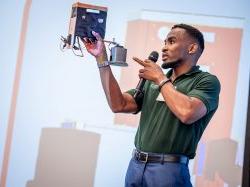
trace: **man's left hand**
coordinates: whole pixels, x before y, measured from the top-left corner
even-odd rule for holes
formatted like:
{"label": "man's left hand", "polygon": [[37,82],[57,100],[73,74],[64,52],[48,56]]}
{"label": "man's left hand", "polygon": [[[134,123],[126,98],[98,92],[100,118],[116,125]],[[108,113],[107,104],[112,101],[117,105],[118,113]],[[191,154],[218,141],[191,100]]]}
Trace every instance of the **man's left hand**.
{"label": "man's left hand", "polygon": [[158,85],[162,79],[166,78],[166,77],[163,72],[160,66],[157,64],[148,59],[147,59],[144,61],[136,57],[133,57],[133,60],[137,62],[139,64],[143,66],[144,68],[139,70],[139,77],[144,79],[153,81],[154,83]]}

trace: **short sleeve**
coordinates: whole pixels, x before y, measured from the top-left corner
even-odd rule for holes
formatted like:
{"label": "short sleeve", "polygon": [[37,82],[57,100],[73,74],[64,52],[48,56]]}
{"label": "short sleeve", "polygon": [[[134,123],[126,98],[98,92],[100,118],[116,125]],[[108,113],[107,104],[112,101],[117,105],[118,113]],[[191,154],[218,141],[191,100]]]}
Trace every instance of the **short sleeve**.
{"label": "short sleeve", "polygon": [[[136,114],[141,111],[143,101],[144,93],[145,92],[140,92],[142,93],[138,95],[137,98],[134,98],[137,105],[137,111],[132,114]],[[133,98],[136,91],[136,89],[131,89],[125,92],[129,94],[132,96]]]}
{"label": "short sleeve", "polygon": [[131,90],[127,90],[126,93],[130,94],[132,97],[135,93],[136,89],[129,89]]}
{"label": "short sleeve", "polygon": [[218,79],[216,76],[209,74],[207,74],[201,78],[195,85],[193,89],[191,91],[187,93],[188,96],[197,98],[201,100],[205,105],[207,109],[207,113],[216,109],[217,109],[219,101],[219,95],[221,87]]}

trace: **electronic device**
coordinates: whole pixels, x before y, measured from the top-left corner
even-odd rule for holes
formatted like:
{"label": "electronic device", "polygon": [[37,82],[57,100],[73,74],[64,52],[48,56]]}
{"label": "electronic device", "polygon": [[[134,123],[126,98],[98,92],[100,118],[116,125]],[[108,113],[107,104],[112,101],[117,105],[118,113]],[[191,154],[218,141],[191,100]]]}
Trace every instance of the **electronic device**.
{"label": "electronic device", "polygon": [[72,5],[71,15],[70,20],[69,28],[66,47],[69,48],[74,48],[75,45],[76,47],[77,37],[83,38],[86,37],[94,41],[95,39],[91,32],[92,30],[99,33],[103,39],[105,36],[106,25],[107,11],[107,7],[95,6],[96,5],[85,4],[78,2]]}
{"label": "electronic device", "polygon": [[[61,35],[61,41],[63,42],[63,46],[61,46],[61,50],[66,49],[72,49],[75,55],[83,57],[82,46],[81,48],[80,39],[83,38],[88,38],[91,42],[95,42],[96,38],[92,35],[92,31],[99,33],[102,38],[104,42],[114,45],[110,50],[110,58],[108,62],[112,65],[123,66],[127,66],[126,59],[127,51],[124,47],[117,43],[113,39],[113,41],[104,40],[105,36],[106,28],[107,13],[108,9],[107,7],[93,5],[77,2],[72,5],[68,34],[66,38]],[[78,50],[82,53],[79,55],[74,51]]]}

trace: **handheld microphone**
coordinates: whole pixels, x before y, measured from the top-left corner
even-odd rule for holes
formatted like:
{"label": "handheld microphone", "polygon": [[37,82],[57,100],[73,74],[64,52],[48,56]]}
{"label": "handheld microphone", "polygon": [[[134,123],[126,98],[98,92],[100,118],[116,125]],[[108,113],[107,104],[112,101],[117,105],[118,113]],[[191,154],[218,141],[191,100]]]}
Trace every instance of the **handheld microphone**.
{"label": "handheld microphone", "polygon": [[[137,100],[139,96],[140,97],[143,93],[143,88],[146,81],[146,79],[142,78],[141,77],[136,87],[136,90],[133,97],[136,99],[134,100]],[[154,62],[155,63],[157,62],[159,55],[160,54],[156,51],[152,51],[149,56],[148,59]]]}

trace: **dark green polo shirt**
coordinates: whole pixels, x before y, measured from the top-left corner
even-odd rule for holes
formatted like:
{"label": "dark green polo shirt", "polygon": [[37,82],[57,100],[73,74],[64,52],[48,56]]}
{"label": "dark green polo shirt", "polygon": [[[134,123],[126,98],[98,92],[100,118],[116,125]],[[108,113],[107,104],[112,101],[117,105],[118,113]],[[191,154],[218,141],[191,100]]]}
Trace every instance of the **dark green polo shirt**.
{"label": "dark green polo shirt", "polygon": [[[135,139],[135,147],[146,152],[150,152],[170,154],[184,154],[190,158],[194,158],[197,145],[207,125],[217,109],[219,100],[220,83],[216,76],[209,74],[211,73],[199,71],[199,66],[194,66],[189,72],[178,77],[173,83],[176,90],[188,96],[198,98],[204,103],[207,109],[206,115],[192,124],[186,125],[184,124],[173,114],[164,101],[157,100],[159,92],[154,83],[150,81],[146,81],[144,88],[144,96],[141,108],[141,115],[139,127],[138,127]],[[172,69],[167,73],[167,77],[171,77]],[[129,90],[128,92],[133,96],[134,90]]]}

